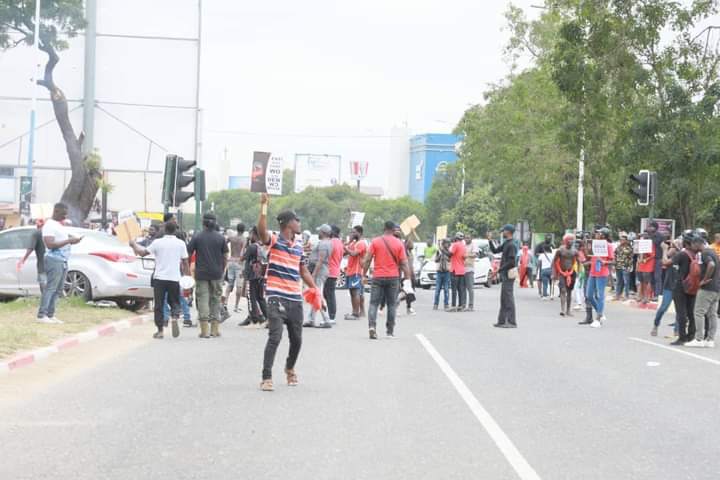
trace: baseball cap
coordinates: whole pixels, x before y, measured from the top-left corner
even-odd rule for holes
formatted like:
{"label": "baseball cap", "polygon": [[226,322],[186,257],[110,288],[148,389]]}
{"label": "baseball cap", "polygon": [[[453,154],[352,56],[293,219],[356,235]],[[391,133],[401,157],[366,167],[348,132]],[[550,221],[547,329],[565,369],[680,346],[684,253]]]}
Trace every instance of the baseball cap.
{"label": "baseball cap", "polygon": [[317,231],[323,233],[327,235],[330,235],[332,232],[332,227],[328,224],[324,224],[317,228]]}
{"label": "baseball cap", "polygon": [[460,239],[462,240],[465,237],[463,232],[457,232],[455,236],[455,238]]}
{"label": "baseball cap", "polygon": [[508,231],[512,233],[516,232],[515,231],[515,227],[511,224],[507,224],[502,227],[502,231]]}

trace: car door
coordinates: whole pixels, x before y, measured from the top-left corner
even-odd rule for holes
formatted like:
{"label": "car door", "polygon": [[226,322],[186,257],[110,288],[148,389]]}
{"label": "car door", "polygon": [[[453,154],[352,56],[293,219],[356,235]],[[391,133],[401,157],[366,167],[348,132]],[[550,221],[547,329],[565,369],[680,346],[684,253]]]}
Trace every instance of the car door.
{"label": "car door", "polygon": [[9,296],[19,296],[39,293],[39,287],[37,283],[36,265],[34,253],[30,256],[20,272],[16,268],[17,262],[24,256],[26,249],[30,247],[33,229],[29,228],[22,228],[0,232],[0,295]]}

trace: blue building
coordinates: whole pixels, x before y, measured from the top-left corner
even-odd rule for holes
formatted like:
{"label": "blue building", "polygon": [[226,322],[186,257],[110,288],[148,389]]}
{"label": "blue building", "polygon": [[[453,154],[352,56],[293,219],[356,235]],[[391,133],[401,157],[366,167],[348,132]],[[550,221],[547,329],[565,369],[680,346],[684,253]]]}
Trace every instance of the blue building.
{"label": "blue building", "polygon": [[430,190],[436,174],[443,172],[448,165],[456,162],[458,158],[454,146],[461,140],[461,136],[450,134],[423,134],[415,136],[410,139],[410,151],[409,194],[413,199],[423,202]]}

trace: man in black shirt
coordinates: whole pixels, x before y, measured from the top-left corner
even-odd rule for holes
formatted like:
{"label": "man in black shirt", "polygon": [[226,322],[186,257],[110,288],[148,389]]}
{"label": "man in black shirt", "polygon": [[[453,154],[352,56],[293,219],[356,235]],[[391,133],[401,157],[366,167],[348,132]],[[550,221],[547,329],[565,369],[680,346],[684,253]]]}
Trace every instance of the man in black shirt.
{"label": "man in black shirt", "polygon": [[672,269],[675,276],[677,277],[673,292],[673,300],[676,312],[676,329],[678,337],[671,345],[683,345],[693,339],[695,335],[694,309],[696,296],[686,293],[683,282],[688,276],[690,271],[690,267],[694,253],[691,249],[692,235],[683,235],[682,240],[682,250],[675,254],[672,259],[672,266],[668,269]]}
{"label": "man in black shirt", "polygon": [[714,342],[717,326],[717,317],[718,301],[720,297],[720,268],[718,258],[713,250],[705,245],[704,239],[697,237],[692,241],[692,250],[701,256],[700,288],[697,293],[694,313],[696,330],[694,339],[684,345],[688,347],[703,347],[714,348]]}
{"label": "man in black shirt", "polygon": [[[226,265],[228,249],[224,236],[216,231],[216,216],[211,213],[205,213],[203,217],[203,231],[196,234],[188,245],[188,255],[196,254],[195,272],[196,288],[196,299],[201,331],[199,338],[220,337],[219,326],[220,309],[222,292],[222,281]],[[210,326],[210,332],[208,335],[208,326]]]}
{"label": "man in black shirt", "polygon": [[47,277],[45,271],[44,259],[46,250],[42,235],[42,229],[44,224],[44,220],[40,219],[36,221],[36,230],[32,233],[30,245],[29,245],[23,258],[18,261],[17,266],[17,271],[20,271],[32,252],[35,252],[36,256],[37,279],[41,293],[44,292],[47,282]]}
{"label": "man in black shirt", "polygon": [[249,243],[244,254],[244,278],[249,282],[249,302],[248,317],[238,325],[242,326],[249,326],[253,324],[262,326],[267,320],[267,305],[264,296],[264,278],[265,262],[263,257],[256,227],[252,227],[248,240]]}
{"label": "man in black shirt", "polygon": [[496,246],[489,233],[488,237],[490,250],[494,253],[498,253],[502,252],[501,262],[498,271],[501,281],[501,301],[500,310],[497,323],[492,326],[500,328],[516,328],[516,314],[513,290],[517,273],[516,264],[517,249],[513,240],[514,226],[510,224],[506,224],[502,230],[503,242],[501,246]]}

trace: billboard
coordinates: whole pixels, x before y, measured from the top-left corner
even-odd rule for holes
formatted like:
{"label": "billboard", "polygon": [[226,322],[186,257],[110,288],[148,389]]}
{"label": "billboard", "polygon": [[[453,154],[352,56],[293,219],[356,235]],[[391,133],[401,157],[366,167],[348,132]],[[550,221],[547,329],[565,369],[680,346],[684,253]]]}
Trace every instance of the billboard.
{"label": "billboard", "polygon": [[228,189],[237,189],[250,190],[251,181],[250,176],[228,176]]}
{"label": "billboard", "polygon": [[341,155],[316,154],[295,154],[295,192],[300,193],[308,187],[327,187],[340,184],[341,168]]}

